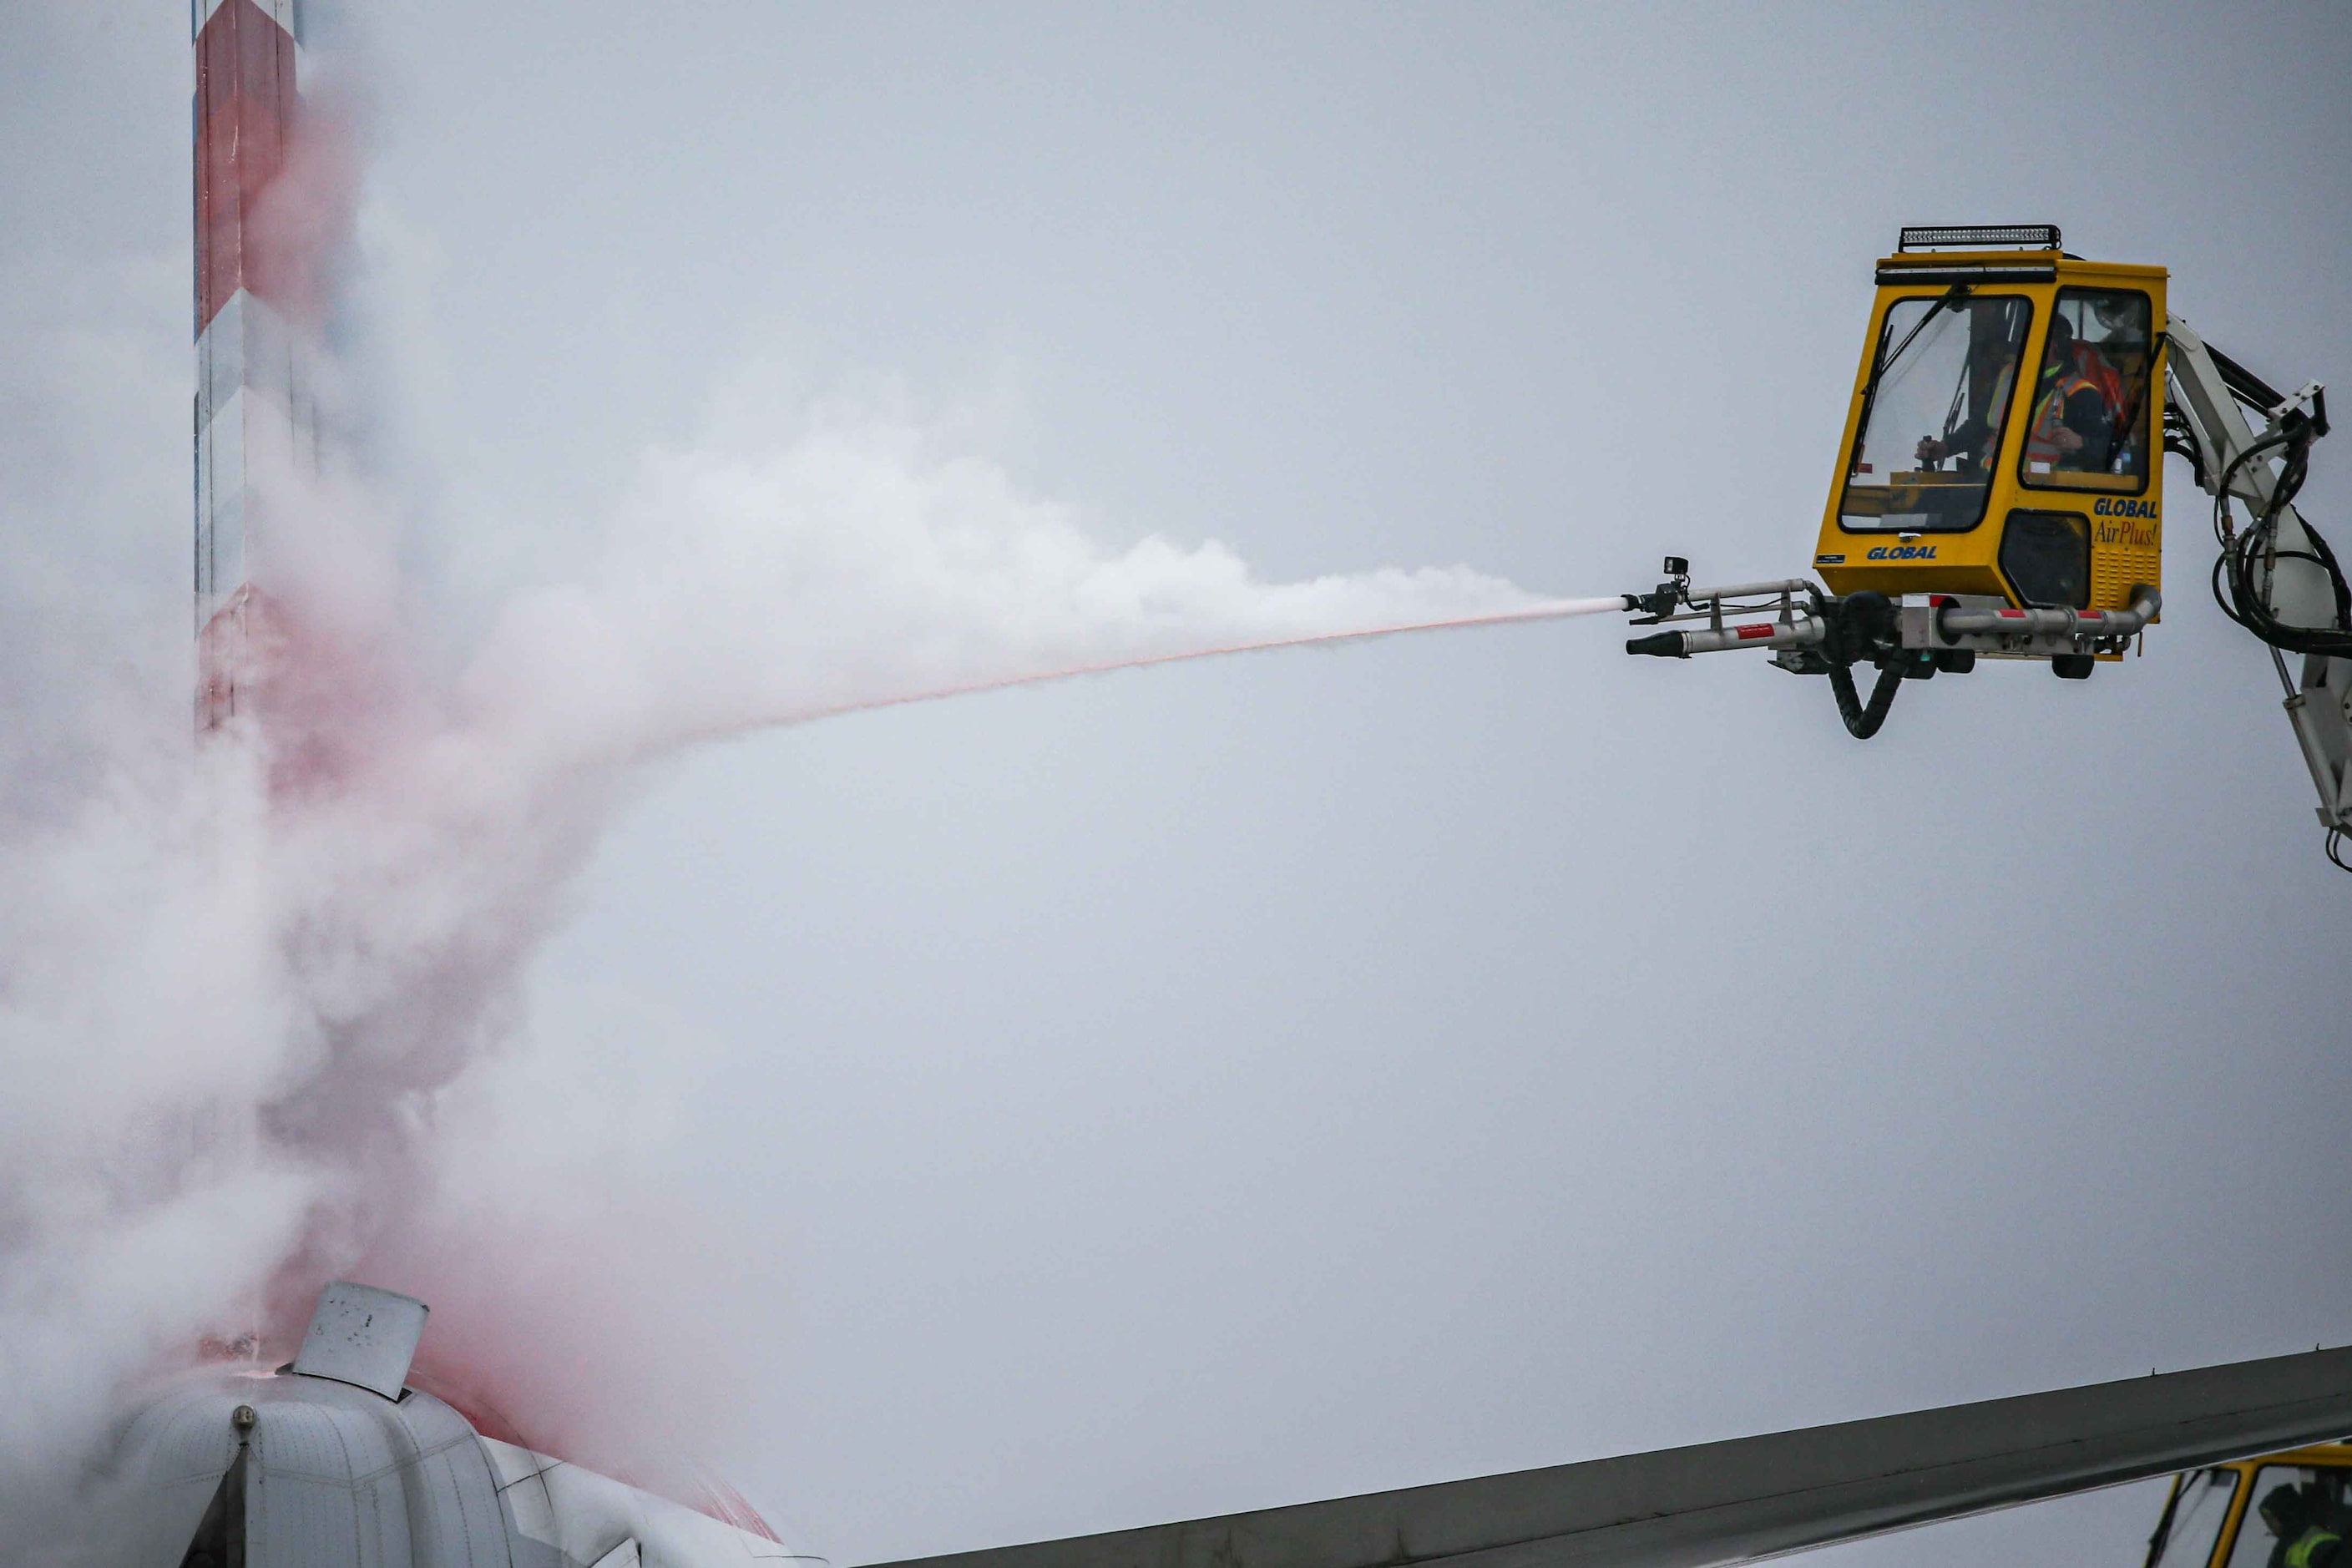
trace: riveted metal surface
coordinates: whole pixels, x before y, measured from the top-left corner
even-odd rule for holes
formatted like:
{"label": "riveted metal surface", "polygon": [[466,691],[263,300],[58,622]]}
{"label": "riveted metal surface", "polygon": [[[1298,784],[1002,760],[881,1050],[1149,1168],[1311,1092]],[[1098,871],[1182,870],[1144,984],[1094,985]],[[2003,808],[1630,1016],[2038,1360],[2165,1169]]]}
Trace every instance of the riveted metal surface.
{"label": "riveted metal surface", "polygon": [[781,1544],[594,1472],[479,1436],[461,1413],[431,1395],[409,1389],[395,1402],[337,1380],[212,1370],[193,1373],[166,1387],[124,1430],[114,1466],[115,1502],[131,1536],[121,1561],[176,1563],[239,1449],[234,1413],[246,1405],[254,1410],[245,1476],[246,1568],[589,1568],[625,1542],[639,1542],[662,1568],[731,1568],[793,1558]]}
{"label": "riveted metal surface", "polygon": [[196,1377],[160,1400],[131,1425],[119,1462],[142,1551],[167,1553],[184,1547],[204,1506],[236,1453],[231,1415],[242,1404],[256,1410],[247,1476],[247,1568],[513,1568],[488,1459],[464,1417],[431,1396],[410,1392],[396,1403],[341,1382],[295,1375],[257,1378],[213,1373]]}

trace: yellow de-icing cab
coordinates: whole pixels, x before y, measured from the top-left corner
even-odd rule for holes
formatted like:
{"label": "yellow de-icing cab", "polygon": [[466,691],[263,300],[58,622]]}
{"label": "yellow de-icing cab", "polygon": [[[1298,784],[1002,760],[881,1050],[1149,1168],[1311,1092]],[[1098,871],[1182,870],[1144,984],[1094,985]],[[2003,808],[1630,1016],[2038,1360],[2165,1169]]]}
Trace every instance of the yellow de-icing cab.
{"label": "yellow de-icing cab", "polygon": [[1877,262],[1877,291],[1812,564],[1832,594],[1997,595],[2011,606],[2126,611],[2137,585],[2161,586],[2163,364],[2167,272],[2163,268],[2087,261],[2059,250],[2054,226],[2011,229],[1906,230],[1903,248]]}
{"label": "yellow de-icing cab", "polygon": [[2331,1443],[2185,1473],[2176,1478],[2148,1546],[2145,1568],[2352,1568],[2352,1558],[2341,1544],[2352,1532],[2352,1447]]}
{"label": "yellow de-icing cab", "polygon": [[[1826,676],[1848,732],[1865,740],[1877,733],[1904,682],[1973,671],[1979,658],[2033,661],[2073,681],[2133,647],[2161,608],[2162,459],[2173,422],[2167,393],[2167,273],[2160,268],[2085,261],[2063,250],[2055,226],[1904,228],[1896,252],[1877,262],[1877,291],[1812,561],[1816,576],[1694,588],[1684,558],[1666,557],[1666,582],[1622,598],[1637,626],[1675,626],[1628,639],[1628,654],[1676,658],[1738,647],[1769,650],[1773,665],[1792,674]],[[2232,384],[2276,416],[2279,395],[2242,371]],[[1863,664],[1879,672],[1865,703],[1853,677]],[[2324,435],[2324,411],[2315,403],[2311,430]],[[2228,473],[2200,462],[2200,486],[2212,475]]]}
{"label": "yellow de-icing cab", "polygon": [[[2218,555],[2211,580],[2218,608],[2268,647],[2319,803],[2330,860],[2350,871],[2352,839],[2352,576],[2294,505],[2315,442],[2330,432],[2324,386],[2315,380],[2284,394],[2168,312],[2164,268],[2087,260],[2065,251],[2055,225],[1906,227],[1875,270],[1876,291],[1808,575],[1695,586],[1686,557],[1665,555],[1663,582],[1621,597],[1635,629],[1627,654],[1676,659],[1734,649],[1757,650],[1790,675],[1825,677],[1847,732],[1864,741],[1878,733],[1906,683],[1975,672],[1981,658],[2041,667],[2075,682],[2137,647],[2160,615],[2165,454],[2185,458],[2211,510]],[[1865,702],[1855,678],[1862,667],[1877,672]],[[2284,1561],[2263,1568],[2323,1568]]]}

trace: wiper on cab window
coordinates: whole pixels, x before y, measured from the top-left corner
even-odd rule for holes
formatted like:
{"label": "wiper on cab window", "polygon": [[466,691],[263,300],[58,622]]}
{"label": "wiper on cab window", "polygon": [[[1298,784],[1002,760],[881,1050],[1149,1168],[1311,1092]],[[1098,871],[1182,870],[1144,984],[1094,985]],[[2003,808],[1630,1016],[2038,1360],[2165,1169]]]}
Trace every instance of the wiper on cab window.
{"label": "wiper on cab window", "polygon": [[1966,283],[1955,283],[1923,315],[1892,353],[1874,363],[1871,376],[1864,391],[1865,408],[1874,401],[1875,393],[1885,374],[1897,363],[1911,344],[1943,310],[1955,307],[1972,292],[1972,287]]}

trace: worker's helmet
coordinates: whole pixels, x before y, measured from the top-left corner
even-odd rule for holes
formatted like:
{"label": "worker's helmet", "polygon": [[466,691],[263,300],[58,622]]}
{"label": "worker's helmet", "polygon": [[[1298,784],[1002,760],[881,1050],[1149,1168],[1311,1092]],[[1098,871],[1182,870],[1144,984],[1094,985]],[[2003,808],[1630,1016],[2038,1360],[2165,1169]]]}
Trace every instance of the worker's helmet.
{"label": "worker's helmet", "polygon": [[2301,1521],[2305,1511],[2305,1499],[2296,1486],[2291,1483],[2284,1483],[2274,1488],[2261,1500],[2259,1511],[2283,1533]]}

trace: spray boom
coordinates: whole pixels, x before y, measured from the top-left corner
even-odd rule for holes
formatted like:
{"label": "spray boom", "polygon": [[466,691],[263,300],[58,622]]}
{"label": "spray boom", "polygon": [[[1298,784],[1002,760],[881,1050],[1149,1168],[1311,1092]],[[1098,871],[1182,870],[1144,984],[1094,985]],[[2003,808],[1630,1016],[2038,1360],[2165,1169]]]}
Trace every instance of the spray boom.
{"label": "spray boom", "polygon": [[[1827,675],[1850,732],[1866,740],[1880,728],[1903,679],[1971,672],[1979,657],[2047,659],[2061,678],[2083,679],[2099,655],[2118,655],[2158,615],[2162,596],[2153,585],[2134,584],[2126,610],[2018,607],[1993,595],[1912,594],[1895,598],[1871,588],[1835,596],[1810,579],[1793,578],[1693,588],[1685,558],[1669,556],[1664,563],[1667,579],[1650,593],[1622,595],[1637,626],[1704,620],[1704,627],[1660,631],[1627,640],[1628,654],[1671,658],[1749,647],[1772,650],[1774,666],[1792,673]],[[1866,706],[1856,694],[1851,668],[1864,661],[1878,670],[1878,679]]]}

